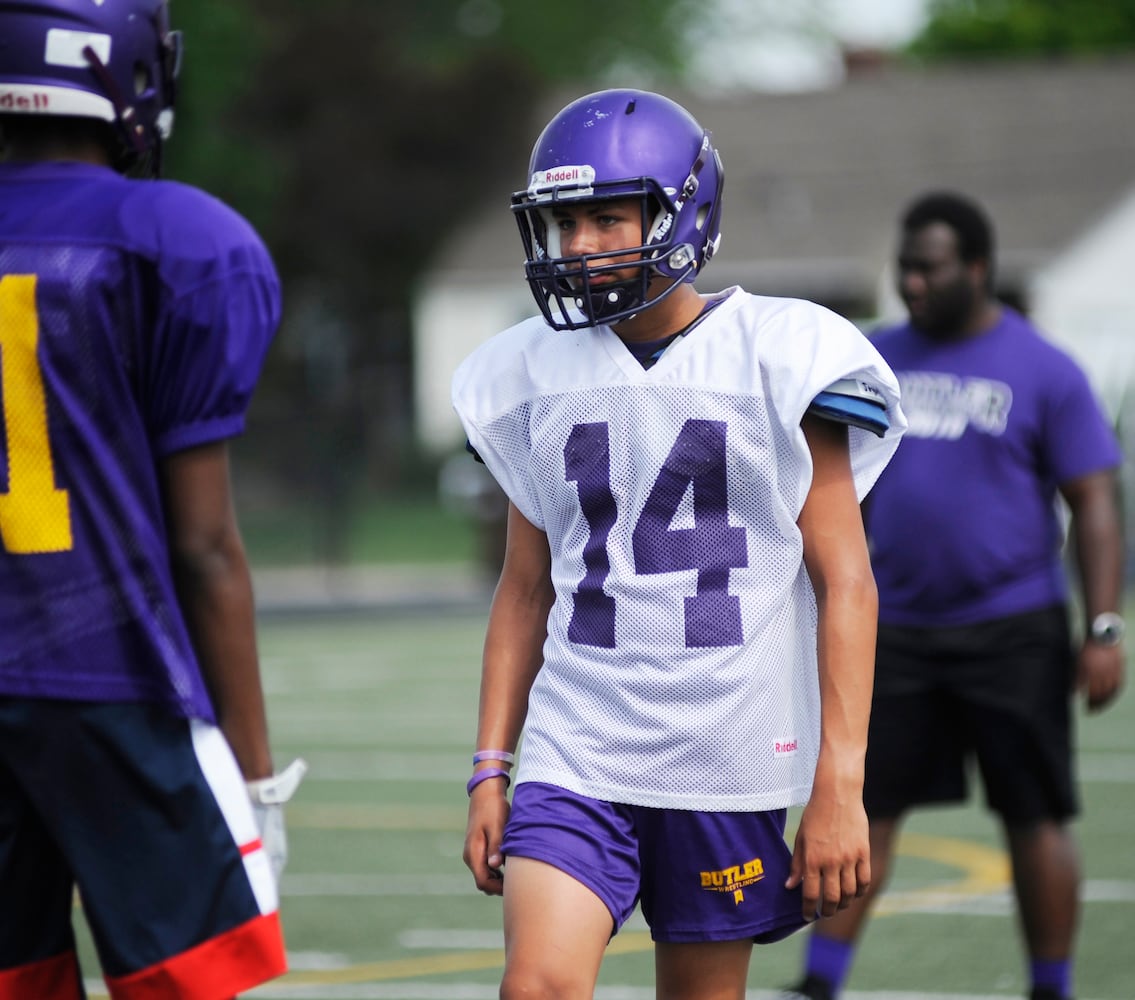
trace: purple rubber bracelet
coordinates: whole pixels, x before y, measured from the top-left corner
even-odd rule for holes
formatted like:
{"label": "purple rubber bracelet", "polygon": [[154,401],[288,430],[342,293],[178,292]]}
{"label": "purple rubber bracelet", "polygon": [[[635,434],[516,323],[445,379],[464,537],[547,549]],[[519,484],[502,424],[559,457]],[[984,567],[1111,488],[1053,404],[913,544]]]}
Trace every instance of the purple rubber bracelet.
{"label": "purple rubber bracelet", "polygon": [[471,796],[475,788],[484,781],[492,778],[501,777],[505,778],[505,787],[507,788],[510,783],[510,776],[506,770],[499,768],[486,768],[474,772],[467,785],[467,794]]}
{"label": "purple rubber bracelet", "polygon": [[490,760],[497,760],[505,763],[511,765],[515,762],[515,755],[509,752],[498,750],[483,750],[474,752],[472,759],[474,764]]}

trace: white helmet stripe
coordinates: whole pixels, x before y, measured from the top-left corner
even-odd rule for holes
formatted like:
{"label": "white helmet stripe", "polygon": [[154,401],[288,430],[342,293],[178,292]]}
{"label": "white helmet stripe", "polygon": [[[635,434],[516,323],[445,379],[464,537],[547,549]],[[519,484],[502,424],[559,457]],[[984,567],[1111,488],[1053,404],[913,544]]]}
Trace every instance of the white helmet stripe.
{"label": "white helmet stripe", "polygon": [[0,83],[0,113],[19,113],[61,115],[96,118],[111,122],[115,121],[115,111],[110,101],[103,97],[72,88],[37,84]]}

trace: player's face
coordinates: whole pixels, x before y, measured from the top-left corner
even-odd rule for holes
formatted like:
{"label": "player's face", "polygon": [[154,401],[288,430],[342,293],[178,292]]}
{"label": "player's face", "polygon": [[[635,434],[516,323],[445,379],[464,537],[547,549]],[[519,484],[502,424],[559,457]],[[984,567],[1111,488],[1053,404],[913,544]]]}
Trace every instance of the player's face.
{"label": "player's face", "polygon": [[956,234],[947,224],[935,222],[905,234],[898,257],[899,291],[914,326],[933,336],[947,337],[965,332],[980,303],[984,269],[981,264],[963,261],[959,254]]}
{"label": "player's face", "polygon": [[[642,201],[634,197],[600,202],[585,202],[574,205],[560,204],[553,211],[553,219],[560,233],[561,254],[566,257],[592,255],[602,255],[588,263],[590,267],[611,265],[624,261],[636,261],[642,258],[640,253],[621,254],[617,251],[640,247],[643,242]],[[604,271],[590,276],[591,284],[602,284],[633,278],[636,272],[632,269]]]}

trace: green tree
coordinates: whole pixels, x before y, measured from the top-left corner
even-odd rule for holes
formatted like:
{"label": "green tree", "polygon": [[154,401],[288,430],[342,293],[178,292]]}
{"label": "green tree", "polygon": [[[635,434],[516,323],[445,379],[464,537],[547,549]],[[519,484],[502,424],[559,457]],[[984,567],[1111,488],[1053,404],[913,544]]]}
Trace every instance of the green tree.
{"label": "green tree", "polygon": [[320,555],[340,559],[352,502],[361,488],[399,488],[413,472],[411,303],[414,286],[442,241],[469,212],[496,196],[503,205],[522,172],[536,127],[535,110],[557,84],[604,85],[608,81],[681,73],[686,27],[704,13],[697,0],[576,0],[569,4],[536,4],[526,0],[197,0],[173,6],[188,41],[178,136],[170,162],[174,175],[202,184],[247,213],[267,240],[285,281],[285,322],[280,344],[272,354],[253,416],[275,433],[257,435],[250,461],[273,467],[277,479],[327,516]]}
{"label": "green tree", "polygon": [[175,27],[182,32],[186,43],[183,67],[178,82],[174,136],[165,154],[165,174],[196,184],[227,199],[245,213],[258,217],[267,216],[270,192],[264,181],[264,171],[249,164],[250,149],[236,128],[235,110],[246,94],[255,89],[259,62],[263,55],[263,37],[245,0],[172,0],[171,14]]}
{"label": "green tree", "polygon": [[1062,56],[1135,50],[1135,2],[1131,0],[933,0],[926,27],[908,48],[912,55],[928,58],[967,56],[979,57],[1032,56]]}

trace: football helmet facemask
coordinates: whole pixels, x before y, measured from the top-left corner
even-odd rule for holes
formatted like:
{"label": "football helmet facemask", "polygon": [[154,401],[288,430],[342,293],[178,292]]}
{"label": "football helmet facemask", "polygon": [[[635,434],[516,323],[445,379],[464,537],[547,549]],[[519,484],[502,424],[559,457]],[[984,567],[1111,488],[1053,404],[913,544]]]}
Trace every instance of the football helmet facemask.
{"label": "football helmet facemask", "polygon": [[[723,168],[710,136],[685,109],[665,97],[642,90],[612,89],[582,97],[561,110],[544,129],[532,150],[528,187],[513,194],[511,202],[526,253],[525,274],[534,296],[549,326],[564,331],[623,321],[660,301],[682,282],[693,280],[719,248]],[[611,252],[563,257],[553,209],[559,204],[638,198],[642,209],[642,245],[619,252],[619,262],[611,262]],[[600,272],[637,270],[633,278],[595,286],[588,280]],[[651,299],[648,287],[658,277],[672,280]],[[629,264],[625,254],[638,255]]]}
{"label": "football helmet facemask", "polygon": [[109,123],[121,147],[116,167],[137,170],[139,164],[151,164],[149,172],[156,172],[162,143],[172,132],[175,86],[182,52],[180,32],[170,31],[167,0],[0,0],[0,114],[54,115],[95,119]]}

